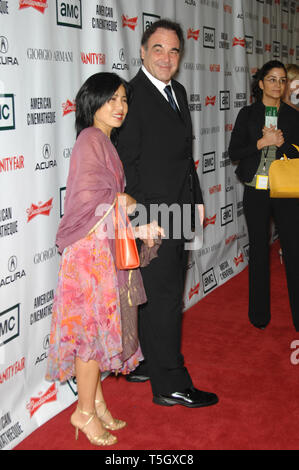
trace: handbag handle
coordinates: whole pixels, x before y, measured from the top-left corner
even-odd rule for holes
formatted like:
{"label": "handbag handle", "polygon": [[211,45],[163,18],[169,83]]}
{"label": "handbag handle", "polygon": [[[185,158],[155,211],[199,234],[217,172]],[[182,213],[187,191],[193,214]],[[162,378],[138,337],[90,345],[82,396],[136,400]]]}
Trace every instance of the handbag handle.
{"label": "handbag handle", "polygon": [[88,233],[88,235],[89,235],[95,231],[98,227],[104,220],[109,214],[114,207],[115,207],[117,198],[116,197],[114,201],[107,211],[99,221],[92,227]]}
{"label": "handbag handle", "polygon": [[[135,240],[135,236],[134,236],[131,224],[126,211],[119,201],[120,193],[117,193],[116,199],[115,208],[116,226],[121,224],[123,229],[127,228],[127,233],[129,237]],[[124,218],[120,213],[119,207],[123,210]]]}

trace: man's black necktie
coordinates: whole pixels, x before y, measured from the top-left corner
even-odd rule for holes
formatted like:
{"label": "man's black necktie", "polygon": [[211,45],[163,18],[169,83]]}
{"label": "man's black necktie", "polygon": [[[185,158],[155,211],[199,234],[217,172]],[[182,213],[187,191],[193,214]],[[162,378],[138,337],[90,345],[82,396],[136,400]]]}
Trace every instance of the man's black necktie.
{"label": "man's black necktie", "polygon": [[164,89],[165,93],[167,94],[168,100],[172,108],[178,113],[179,113],[179,110],[174,99],[172,92],[171,86],[169,85],[167,85]]}

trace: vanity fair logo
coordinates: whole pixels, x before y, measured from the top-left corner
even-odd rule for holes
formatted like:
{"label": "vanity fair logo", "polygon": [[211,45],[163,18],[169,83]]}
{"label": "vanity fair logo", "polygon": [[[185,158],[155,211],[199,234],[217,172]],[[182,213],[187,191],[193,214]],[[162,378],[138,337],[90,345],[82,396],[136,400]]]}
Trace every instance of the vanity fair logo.
{"label": "vanity fair logo", "polygon": [[42,13],[44,13],[46,8],[48,8],[47,0],[19,0],[19,9],[22,9],[31,7]]}
{"label": "vanity fair logo", "polygon": [[24,169],[24,158],[23,154],[18,156],[14,156],[10,157],[0,158],[0,173],[5,172],[14,171],[22,169]]}
{"label": "vanity fair logo", "polygon": [[81,60],[83,64],[103,65],[106,63],[106,55],[103,53],[87,52],[89,53],[81,52]]}
{"label": "vanity fair logo", "polygon": [[134,31],[137,25],[138,16],[130,18],[126,15],[123,14],[122,17],[122,28],[127,27]]}
{"label": "vanity fair logo", "polygon": [[[25,357],[22,357],[21,359],[8,366],[5,370],[0,371],[0,384],[1,384],[13,378],[17,373],[22,371],[25,367]],[[0,424],[0,431],[2,426]]]}

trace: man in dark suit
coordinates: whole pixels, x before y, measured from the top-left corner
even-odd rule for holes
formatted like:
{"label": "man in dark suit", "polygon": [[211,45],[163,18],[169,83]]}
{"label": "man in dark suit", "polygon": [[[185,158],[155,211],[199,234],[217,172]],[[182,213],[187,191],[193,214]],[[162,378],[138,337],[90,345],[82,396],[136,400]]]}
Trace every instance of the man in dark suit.
{"label": "man in dark suit", "polygon": [[[203,202],[199,182],[192,155],[192,127],[186,92],[183,86],[172,78],[177,72],[184,42],[183,33],[179,24],[167,20],[159,20],[146,30],[142,38],[141,51],[143,66],[132,81],[133,95],[126,121],[120,133],[117,149],[124,166],[126,178],[126,192],[146,208],[150,218],[152,205],[163,205],[169,207],[174,204],[182,209],[183,205],[192,206],[194,219],[195,210],[199,211],[201,219],[203,219]],[[188,252],[184,248],[185,239],[182,233],[178,238],[171,226],[166,232],[169,236],[163,239],[156,258],[146,267],[141,270],[148,301],[139,311],[139,336],[141,347],[145,360],[126,380],[133,382],[142,382],[150,379],[153,393],[153,402],[160,405],[169,406],[178,404],[190,407],[208,406],[217,403],[218,399],[215,394],[201,391],[195,388],[184,364],[184,360],[180,350],[183,294]]]}

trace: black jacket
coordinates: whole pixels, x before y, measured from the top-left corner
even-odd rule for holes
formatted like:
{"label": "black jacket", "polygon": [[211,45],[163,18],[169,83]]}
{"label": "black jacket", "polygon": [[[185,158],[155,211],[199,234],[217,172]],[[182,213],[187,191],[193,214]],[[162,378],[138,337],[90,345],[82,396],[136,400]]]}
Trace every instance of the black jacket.
{"label": "black jacket", "polygon": [[181,113],[181,117],[173,110],[167,101],[141,70],[140,70],[130,83],[133,89],[133,99],[129,106],[128,114],[119,134],[117,149],[124,166],[126,181],[126,191],[138,201],[146,206],[152,203],[158,204],[165,203],[169,205],[175,203],[182,204],[203,202],[198,176],[196,172],[192,152],[192,125],[185,88],[178,81],[172,80],[172,85],[177,98]]}
{"label": "black jacket", "polygon": [[[242,182],[249,182],[253,179],[261,160],[262,151],[257,149],[257,141],[263,136],[262,132],[265,122],[265,105],[260,101],[241,109],[237,117],[232,133],[228,151],[230,159],[234,162],[238,162],[236,173],[239,178]],[[285,142],[281,147],[277,148],[276,159],[281,158],[285,153],[288,158],[299,158],[299,153],[291,144],[299,145],[299,112],[288,105],[282,102],[279,109],[278,118],[278,127],[283,133]]]}

